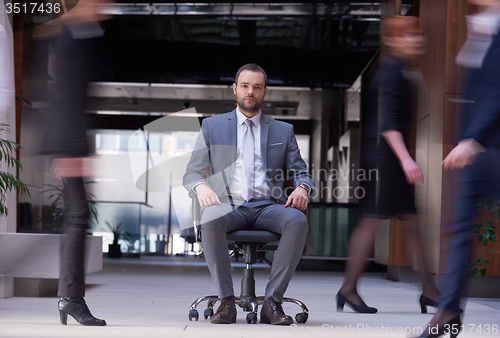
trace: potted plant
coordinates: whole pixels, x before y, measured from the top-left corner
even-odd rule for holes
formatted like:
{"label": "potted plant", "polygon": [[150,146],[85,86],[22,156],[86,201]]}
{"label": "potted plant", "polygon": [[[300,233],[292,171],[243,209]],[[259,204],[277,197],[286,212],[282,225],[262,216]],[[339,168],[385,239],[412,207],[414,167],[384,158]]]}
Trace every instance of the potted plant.
{"label": "potted plant", "polygon": [[134,248],[135,246],[135,240],[133,236],[130,237],[126,239],[127,247],[127,252],[125,253],[125,257],[132,258],[140,258],[140,252],[135,250]]}
{"label": "potted plant", "polygon": [[113,243],[108,245],[108,257],[113,258],[120,258],[122,254],[121,251],[121,247],[119,243],[118,243],[120,239],[128,241],[131,235],[124,227],[121,223],[116,224],[115,222],[111,223],[108,221],[105,222],[107,228],[113,235]]}
{"label": "potted plant", "polygon": [[[5,171],[0,171],[0,216],[8,216],[8,209],[5,204],[6,200],[6,193],[10,192],[14,189],[18,191],[21,195],[26,194],[31,197],[27,186],[15,176]],[[4,164],[7,168],[14,167],[19,170],[21,170],[22,166],[13,153],[22,148],[19,144],[2,138],[4,134],[9,132],[8,125],[0,122],[0,163]]]}
{"label": "potted plant", "polygon": [[[61,186],[46,184],[47,189],[40,192],[40,194],[49,193],[49,200],[52,200],[48,210],[42,213],[41,217],[38,219],[43,223],[44,230],[48,230],[56,232],[60,232],[62,228],[65,216],[65,211],[68,207],[68,197],[67,187],[63,179]],[[86,198],[89,205],[90,213],[89,223],[92,223],[96,221],[98,216],[97,209],[97,203],[93,194],[86,192]],[[96,182],[84,180],[84,185],[96,183]]]}

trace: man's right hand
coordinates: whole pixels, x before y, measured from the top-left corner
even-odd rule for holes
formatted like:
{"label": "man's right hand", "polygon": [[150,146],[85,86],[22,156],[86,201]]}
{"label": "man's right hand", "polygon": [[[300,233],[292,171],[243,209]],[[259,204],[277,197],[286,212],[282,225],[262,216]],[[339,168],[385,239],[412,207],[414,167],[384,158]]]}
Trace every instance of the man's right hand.
{"label": "man's right hand", "polygon": [[200,206],[205,208],[214,205],[221,205],[221,202],[219,200],[217,195],[208,185],[204,184],[200,184],[195,187],[195,188]]}

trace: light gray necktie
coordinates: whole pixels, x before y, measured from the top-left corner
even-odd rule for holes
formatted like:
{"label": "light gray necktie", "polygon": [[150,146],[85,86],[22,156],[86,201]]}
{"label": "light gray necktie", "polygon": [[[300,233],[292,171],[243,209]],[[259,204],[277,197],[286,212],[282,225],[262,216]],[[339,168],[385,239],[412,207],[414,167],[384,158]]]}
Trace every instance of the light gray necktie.
{"label": "light gray necktie", "polygon": [[255,192],[255,155],[254,134],[252,129],[253,121],[248,118],[245,122],[247,129],[245,133],[243,147],[243,151],[242,155],[247,185],[247,192],[243,191],[242,195],[247,201],[251,200],[254,196]]}

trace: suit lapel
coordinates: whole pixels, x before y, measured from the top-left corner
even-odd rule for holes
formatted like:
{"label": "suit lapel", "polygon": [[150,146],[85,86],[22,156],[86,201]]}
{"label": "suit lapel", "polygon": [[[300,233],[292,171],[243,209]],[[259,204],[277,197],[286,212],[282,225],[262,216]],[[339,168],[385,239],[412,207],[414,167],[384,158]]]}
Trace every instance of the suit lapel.
{"label": "suit lapel", "polygon": [[269,122],[267,116],[266,116],[261,113],[261,157],[264,169],[267,169],[267,148],[268,144],[269,128]]}
{"label": "suit lapel", "polygon": [[233,164],[236,162],[237,156],[236,158],[237,152],[237,121],[236,110],[234,110],[229,114],[228,123],[228,134],[227,132],[228,138],[228,146],[232,146],[230,154],[230,163]]}

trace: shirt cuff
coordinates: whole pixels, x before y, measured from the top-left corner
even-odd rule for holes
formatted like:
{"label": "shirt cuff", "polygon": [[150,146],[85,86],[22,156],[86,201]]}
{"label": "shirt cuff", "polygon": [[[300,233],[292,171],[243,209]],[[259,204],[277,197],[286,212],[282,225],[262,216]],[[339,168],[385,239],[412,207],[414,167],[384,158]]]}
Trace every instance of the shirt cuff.
{"label": "shirt cuff", "polygon": [[309,196],[311,192],[311,188],[308,184],[304,183],[301,183],[297,185],[296,188],[301,186],[302,185],[306,186],[307,188],[307,192]]}
{"label": "shirt cuff", "polygon": [[191,190],[192,190],[193,193],[197,194],[196,190],[195,189],[198,185],[203,184],[208,185],[206,186],[210,187],[206,181],[201,181],[199,182],[194,184],[194,185]]}
{"label": "shirt cuff", "polygon": [[458,143],[463,146],[470,151],[472,155],[475,155],[479,153],[486,152],[486,150],[481,144],[474,140],[475,139],[470,138],[462,141]]}

